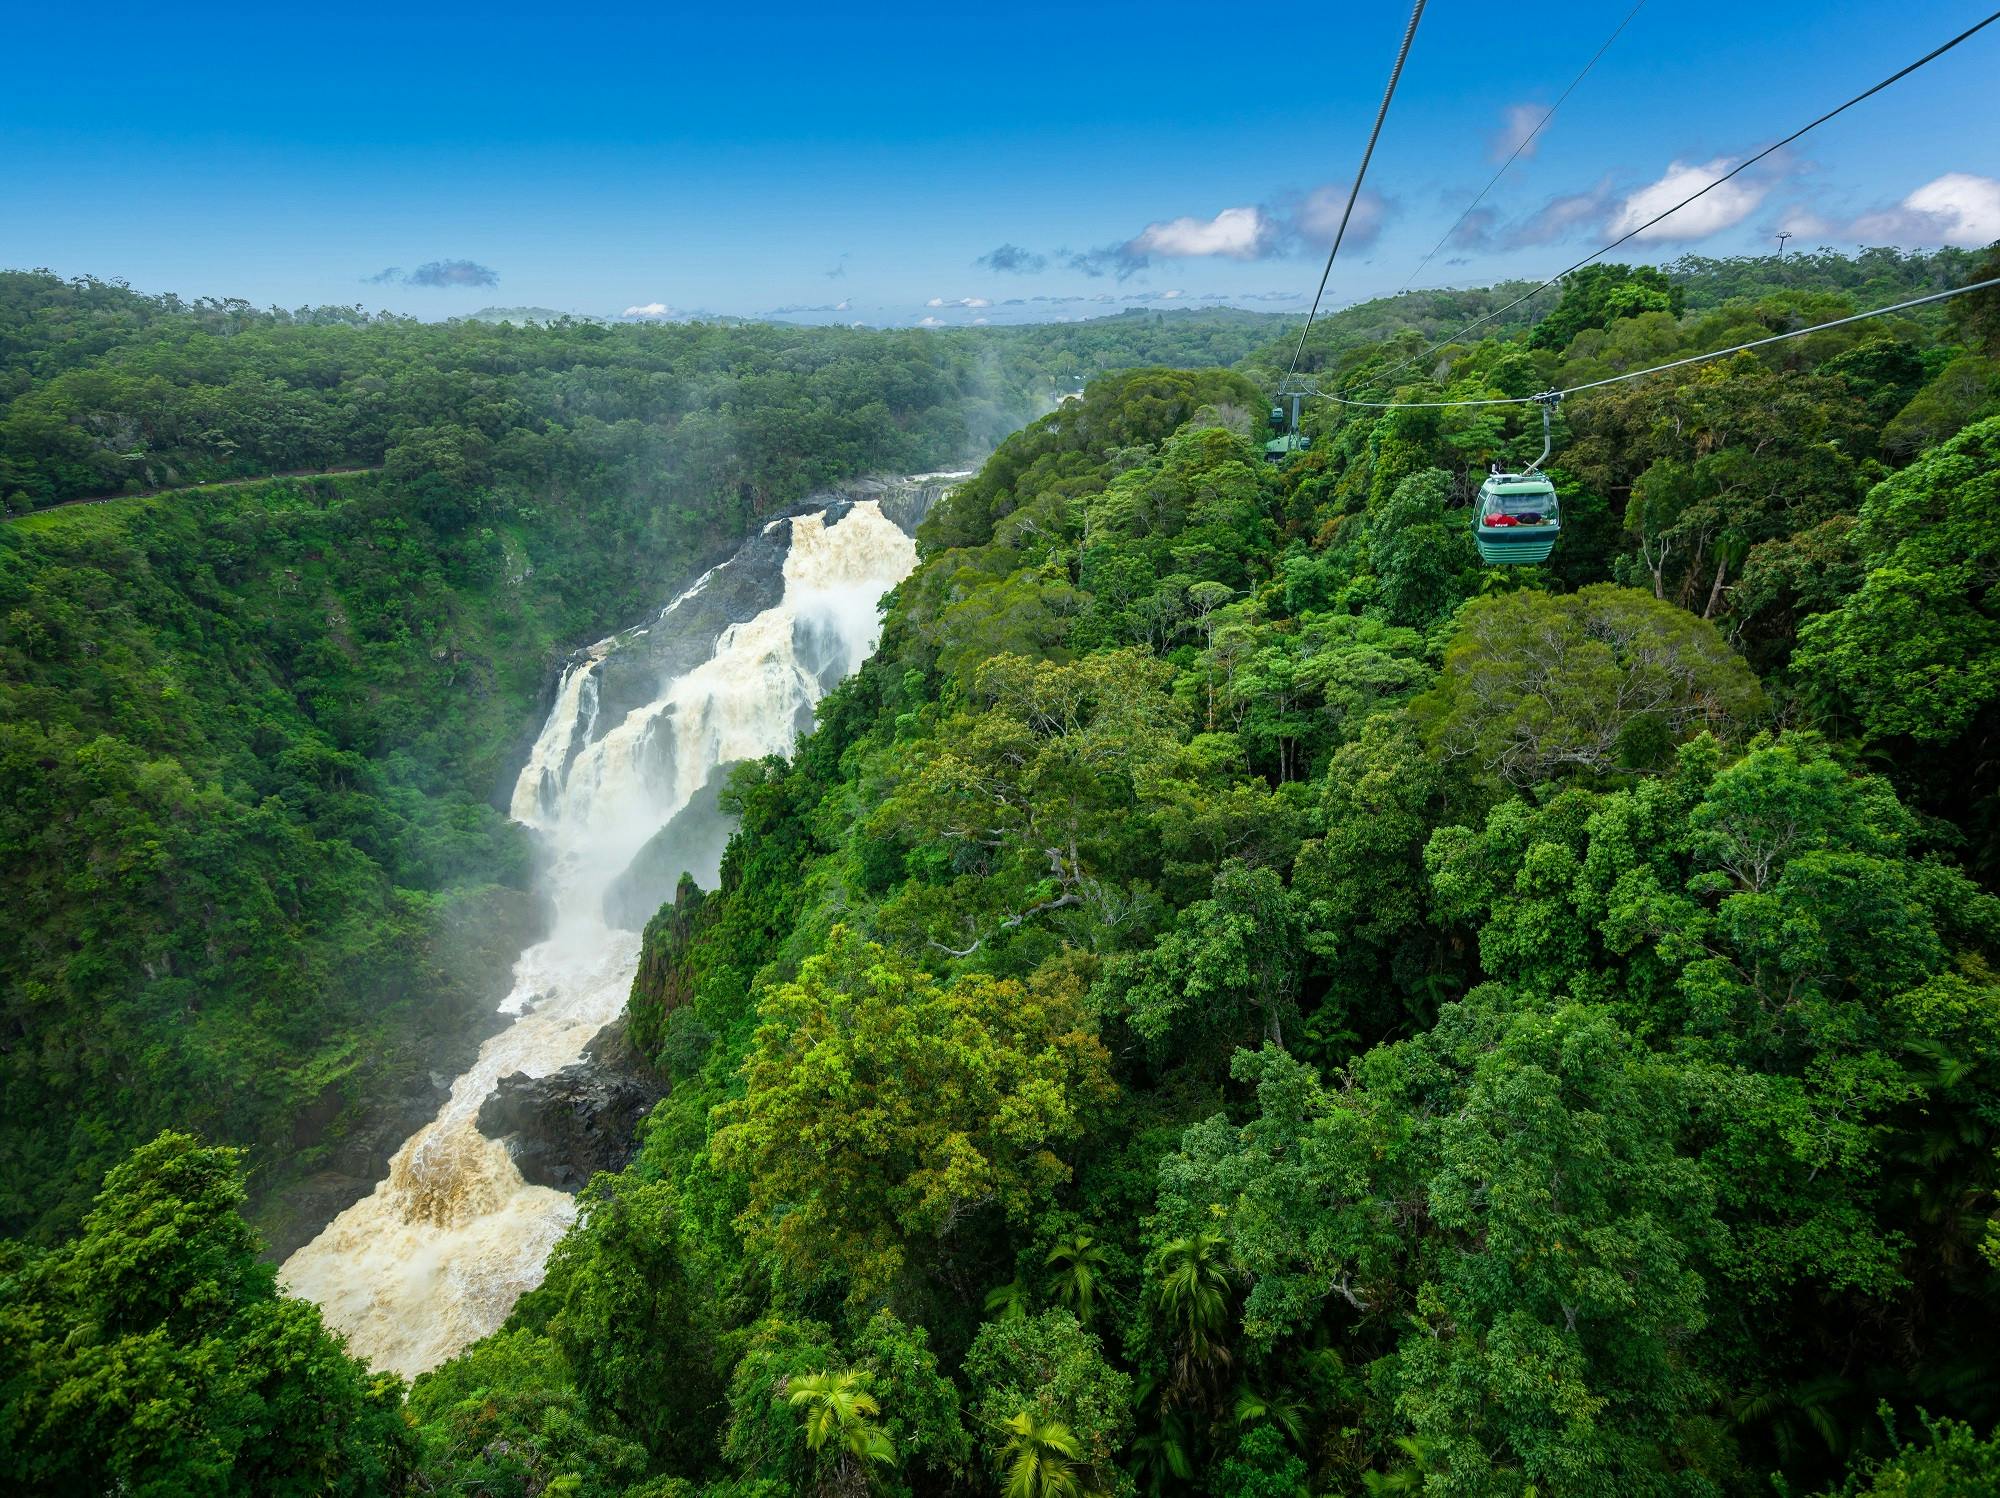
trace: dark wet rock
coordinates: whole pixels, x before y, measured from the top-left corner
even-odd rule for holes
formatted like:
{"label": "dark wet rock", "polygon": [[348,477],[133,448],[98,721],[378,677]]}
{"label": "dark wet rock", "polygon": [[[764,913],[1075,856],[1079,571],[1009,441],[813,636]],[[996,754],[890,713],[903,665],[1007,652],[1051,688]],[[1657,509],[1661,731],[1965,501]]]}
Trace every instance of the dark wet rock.
{"label": "dark wet rock", "polygon": [[544,896],[497,885],[459,892],[449,898],[428,951],[429,967],[439,978],[419,1021],[403,1032],[395,1048],[369,1057],[362,1069],[339,1084],[330,1084],[293,1120],[289,1156],[271,1157],[273,1184],[253,1199],[253,1218],[264,1239],[266,1256],[280,1260],[313,1239],[340,1212],[369,1194],[388,1173],[390,1159],[409,1137],[433,1120],[449,1096],[450,1080],[470,1068],[485,1040],[512,1022],[496,1005],[511,985],[511,971],[521,951],[547,934],[552,912]]}
{"label": "dark wet rock", "polygon": [[688,803],[654,835],[606,890],[603,906],[605,921],[612,926],[640,932],[661,906],[672,900],[683,873],[690,874],[701,887],[713,889],[719,884],[721,862],[738,819],[722,811],[719,797],[738,761],[719,765]]}
{"label": "dark wet rock", "polygon": [[864,500],[874,500],[880,505],[883,515],[907,534],[913,535],[929,510],[961,477],[926,476],[920,479],[905,477],[868,477],[850,481],[814,496],[808,507],[826,509],[828,525],[837,524],[854,503]]}
{"label": "dark wet rock", "polygon": [[883,515],[912,537],[933,505],[952,487],[956,480],[941,480],[919,484],[907,483],[880,497]]}
{"label": "dark wet rock", "polygon": [[416,1059],[410,1070],[398,1070],[362,1105],[350,1108],[337,1086],[330,1086],[294,1122],[292,1143],[297,1152],[320,1151],[323,1167],[308,1176],[290,1181],[256,1204],[256,1222],[264,1238],[266,1256],[280,1261],[311,1240],[342,1211],[369,1194],[387,1173],[390,1160],[405,1141],[435,1117],[450,1094],[444,1073],[421,1064],[428,1059],[461,1071],[475,1059],[479,1044],[507,1020],[496,1012],[472,1022],[455,1045],[441,1044]]}
{"label": "dark wet rock", "polygon": [[575,1192],[597,1171],[622,1169],[636,1155],[638,1125],[666,1092],[666,1083],[631,1045],[623,1018],[602,1029],[586,1048],[581,1061],[540,1079],[516,1072],[502,1079],[480,1108],[476,1124],[487,1137],[504,1141],[522,1176],[531,1183]]}
{"label": "dark wet rock", "polygon": [[[655,700],[663,682],[706,661],[723,629],[751,618],[781,600],[783,589],[783,561],[790,542],[790,519],[797,515],[823,510],[826,525],[838,525],[862,499],[878,501],[885,516],[912,537],[932,506],[961,478],[874,476],[855,479],[813,494],[733,550],[717,554],[716,564],[688,580],[678,607],[666,607],[640,632],[627,637],[598,670],[599,709],[593,736],[605,734],[635,707]],[[525,724],[493,787],[492,804],[503,812],[509,809],[520,770],[527,762],[556,696],[564,671],[586,658],[581,647],[549,663],[538,713]],[[580,736],[571,753],[580,752],[584,742]]]}
{"label": "dark wet rock", "polygon": [[467,1020],[468,1029],[452,1045],[440,1044],[382,1079],[385,1085],[369,1094],[364,1104],[349,1108],[332,1086],[294,1125],[294,1145],[321,1153],[321,1169],[285,1185],[257,1205],[256,1222],[264,1238],[266,1256],[279,1262],[312,1240],[339,1214],[371,1193],[388,1172],[391,1159],[410,1137],[433,1120],[449,1098],[449,1074],[470,1067],[483,1040],[503,1027],[509,1018],[494,1010]]}
{"label": "dark wet rock", "polygon": [[645,628],[644,634],[624,638],[597,669],[598,707],[595,737],[622,722],[633,709],[656,701],[664,684],[710,659],[720,635],[732,625],[746,622],[781,601],[784,589],[783,564],[790,541],[790,518],[772,523],[744,543],[733,556],[667,606]]}
{"label": "dark wet rock", "polygon": [[375,1182],[372,1178],[326,1170],[289,1185],[283,1196],[283,1216],[274,1226],[265,1229],[265,1254],[270,1260],[281,1262],[316,1237],[326,1224],[374,1190]]}

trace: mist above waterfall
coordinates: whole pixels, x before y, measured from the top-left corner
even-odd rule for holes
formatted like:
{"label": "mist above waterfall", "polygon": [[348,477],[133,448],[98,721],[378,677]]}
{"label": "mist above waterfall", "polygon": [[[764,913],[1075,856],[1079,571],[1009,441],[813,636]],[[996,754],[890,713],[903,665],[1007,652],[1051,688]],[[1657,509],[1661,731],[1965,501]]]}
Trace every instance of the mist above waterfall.
{"label": "mist above waterfall", "polygon": [[771,522],[734,557],[676,597],[650,624],[606,638],[571,660],[512,798],[511,814],[539,832],[546,853],[540,882],[555,911],[549,936],[523,953],[500,1009],[515,1020],[486,1043],[433,1122],[404,1143],[383,1181],[283,1265],[286,1288],[316,1301],[358,1354],[377,1367],[419,1373],[499,1326],[519,1296],[539,1282],[548,1252],[575,1216],[568,1194],[524,1182],[505,1146],[477,1131],[477,1110],[503,1075],[545,1076],[576,1061],[593,1036],[623,1009],[640,951],[629,908],[608,920],[605,896],[617,887],[628,908],[642,873],[674,880],[683,867],[712,881],[719,830],[696,814],[725,765],[790,751],[824,693],[863,662],[879,640],[878,600],[915,565],[911,531],[942,475],[865,485],[826,508]]}

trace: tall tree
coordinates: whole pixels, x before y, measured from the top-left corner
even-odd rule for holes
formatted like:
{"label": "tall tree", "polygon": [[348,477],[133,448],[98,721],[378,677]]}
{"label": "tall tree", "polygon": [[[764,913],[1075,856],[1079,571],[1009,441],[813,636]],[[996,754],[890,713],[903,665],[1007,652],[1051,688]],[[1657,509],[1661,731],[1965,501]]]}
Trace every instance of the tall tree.
{"label": "tall tree", "polygon": [[1020,982],[971,973],[944,985],[881,947],[839,928],[793,982],[773,987],[760,1007],[755,1047],[743,1065],[744,1096],[717,1109],[713,1150],[719,1163],[744,1175],[749,1201],[737,1221],[753,1245],[776,1253],[805,1284],[843,1273],[857,1299],[890,1286],[916,1246],[935,1251],[962,1220],[981,1211],[1020,1224],[1071,1174],[1062,1154],[1113,1094],[1106,1054],[1090,1029],[1076,986],[1056,978]]}
{"label": "tall tree", "polygon": [[540,1300],[553,1307],[547,1333],[569,1364],[575,1384],[604,1423],[641,1440],[656,1461],[682,1471],[696,1471],[708,1456],[721,1396],[712,1371],[715,1353],[707,1311],[681,1260],[679,1217],[669,1185],[608,1174],[596,1177],[581,1198],[579,1220],[551,1254]]}
{"label": "tall tree", "polygon": [[1559,598],[1527,591],[1475,600],[1461,614],[1436,687],[1411,705],[1427,742],[1447,766],[1477,782],[1520,788],[1558,776],[1652,768],[1673,745],[1700,732],[1740,733],[1764,706],[1757,678],[1710,624],[1636,590],[1595,585]]}
{"label": "tall tree", "polygon": [[1101,1492],[1087,1466],[1082,1461],[1080,1444],[1067,1427],[1058,1422],[1039,1422],[1028,1410],[1011,1415],[1004,1425],[1006,1439],[999,1458],[1005,1481],[1003,1491],[1006,1498],[1099,1498]]}
{"label": "tall tree", "polygon": [[1600,263],[1583,267],[1563,279],[1561,300],[1536,326],[1529,339],[1532,347],[1562,350],[1583,330],[1608,327],[1615,320],[1661,310],[1678,316],[1685,303],[1685,293],[1656,268]]}
{"label": "tall tree", "polygon": [[0,1472],[21,1492],[122,1492],[156,1498],[182,1494],[363,1495],[395,1490],[415,1453],[401,1410],[401,1380],[371,1373],[324,1328],[316,1306],[279,1297],[255,1236],[239,1213],[245,1198],[240,1153],[169,1132],[137,1150],[110,1173],[75,1242],[33,1258],[9,1248],[0,1285]]}
{"label": "tall tree", "polygon": [[831,1459],[829,1471],[822,1484],[824,1492],[843,1493],[865,1491],[869,1485],[869,1464],[892,1466],[897,1459],[893,1443],[879,1422],[881,1407],[869,1389],[869,1375],[852,1370],[813,1372],[791,1379],[784,1398],[806,1416],[800,1434],[809,1450]]}
{"label": "tall tree", "polygon": [[2000,416],[1972,426],[1926,457],[1875,487],[1864,503],[1854,542],[1868,571],[1860,591],[1839,608],[1808,621],[1801,630],[1798,664],[1801,673],[1856,715],[1866,733],[1946,741],[1960,733],[2000,690],[2000,615],[1993,584],[2000,575],[2000,547],[1990,520],[2000,496]]}
{"label": "tall tree", "polygon": [[1105,1294],[1105,1279],[1109,1262],[1107,1251],[1090,1232],[1077,1232],[1057,1241],[1044,1256],[1044,1268],[1053,1272],[1054,1295],[1057,1302],[1072,1311],[1083,1325],[1089,1325],[1100,1297]]}
{"label": "tall tree", "polygon": [[[1067,1310],[1053,1309],[1023,1319],[988,1322],[980,1329],[965,1357],[965,1373],[977,1422],[992,1438],[1001,1437],[1016,1420],[1035,1431],[1062,1430],[1077,1448],[1066,1457],[1082,1481],[1088,1473],[1107,1480],[1132,1434],[1133,1385],[1129,1376],[1112,1365],[1101,1341]],[[1010,1464],[1004,1439],[990,1455],[1003,1473]]]}
{"label": "tall tree", "polygon": [[1184,1398],[1193,1393],[1233,1360],[1227,1338],[1232,1287],[1229,1246],[1220,1234],[1204,1230],[1170,1239],[1160,1245],[1151,1262],[1151,1291],[1171,1348],[1174,1391]]}

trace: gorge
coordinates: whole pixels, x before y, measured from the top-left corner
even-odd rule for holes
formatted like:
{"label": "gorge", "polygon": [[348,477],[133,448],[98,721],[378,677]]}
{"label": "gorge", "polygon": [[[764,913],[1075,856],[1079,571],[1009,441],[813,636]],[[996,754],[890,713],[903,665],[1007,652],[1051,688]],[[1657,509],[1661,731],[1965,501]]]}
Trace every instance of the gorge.
{"label": "gorge", "polygon": [[954,474],[850,484],[766,525],[733,556],[675,596],[650,623],[602,639],[572,658],[513,794],[512,815],[541,835],[544,862],[537,882],[554,911],[548,935],[523,953],[499,1010],[513,1020],[487,1041],[434,1120],[401,1146],[385,1179],[285,1262],[281,1278],[290,1291],[315,1301],[370,1365],[413,1376],[500,1326],[517,1298],[538,1283],[547,1254],[575,1217],[569,1194],[526,1181],[504,1142],[479,1132],[479,1110],[505,1077],[543,1078],[573,1065],[622,1008],[640,955],[638,895],[650,886],[634,860],[659,870],[655,906],[684,868],[706,887],[714,884],[727,831],[714,797],[729,766],[790,750],[821,696],[868,657],[879,635],[878,600],[915,565],[914,526]]}

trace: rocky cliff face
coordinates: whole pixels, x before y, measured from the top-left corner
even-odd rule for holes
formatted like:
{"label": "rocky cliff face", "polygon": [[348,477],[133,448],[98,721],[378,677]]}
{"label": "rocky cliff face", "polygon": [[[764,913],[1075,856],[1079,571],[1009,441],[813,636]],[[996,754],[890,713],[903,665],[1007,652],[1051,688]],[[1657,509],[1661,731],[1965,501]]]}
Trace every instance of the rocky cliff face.
{"label": "rocky cliff face", "polygon": [[968,472],[857,479],[815,496],[808,504],[814,507],[848,504],[865,499],[877,501],[884,516],[912,537],[930,509],[955,483],[969,476]]}
{"label": "rocky cliff face", "polygon": [[662,906],[672,901],[684,875],[703,888],[715,888],[726,848],[736,826],[736,818],[721,811],[720,796],[737,762],[720,764],[696,794],[646,845],[604,893],[604,913],[607,924],[640,933]]}
{"label": "rocky cliff face", "polygon": [[666,1093],[666,1084],[630,1043],[623,1018],[602,1029],[586,1048],[580,1061],[540,1079],[517,1072],[504,1077],[478,1110],[477,1125],[482,1134],[505,1143],[523,1179],[533,1184],[575,1192],[597,1171],[622,1169],[638,1151],[637,1126]]}
{"label": "rocky cliff face", "polygon": [[790,518],[775,521],[745,543],[730,560],[711,570],[698,586],[666,606],[652,623],[624,638],[597,670],[598,707],[594,730],[598,736],[619,724],[630,711],[656,699],[662,683],[689,672],[713,655],[718,639],[729,626],[748,621],[781,601],[785,587],[783,568],[790,537]]}
{"label": "rocky cliff face", "polygon": [[355,1099],[339,1084],[330,1084],[315,1104],[294,1121],[292,1149],[317,1156],[317,1169],[261,1201],[254,1220],[265,1240],[267,1257],[280,1261],[317,1235],[338,1214],[370,1193],[399,1146],[436,1111],[449,1092],[449,1079],[472,1063],[482,1043],[507,1022],[493,1006],[492,993],[504,987],[522,948],[545,935],[551,916],[545,901],[527,892],[491,886],[453,899],[430,951],[435,971],[444,975],[407,1051],[381,1058],[370,1074],[371,1088]]}
{"label": "rocky cliff face", "polygon": [[[747,621],[781,601],[785,586],[783,570],[792,521],[789,515],[771,523],[707,576],[698,590],[666,606],[652,623],[633,632],[597,671],[598,707],[593,732],[599,736],[621,721],[630,710],[654,699],[661,683],[686,673],[709,657],[724,629]],[[827,525],[836,526],[857,501],[877,501],[885,517],[912,537],[933,504],[964,474],[855,479],[814,494],[794,512],[824,511]]]}

